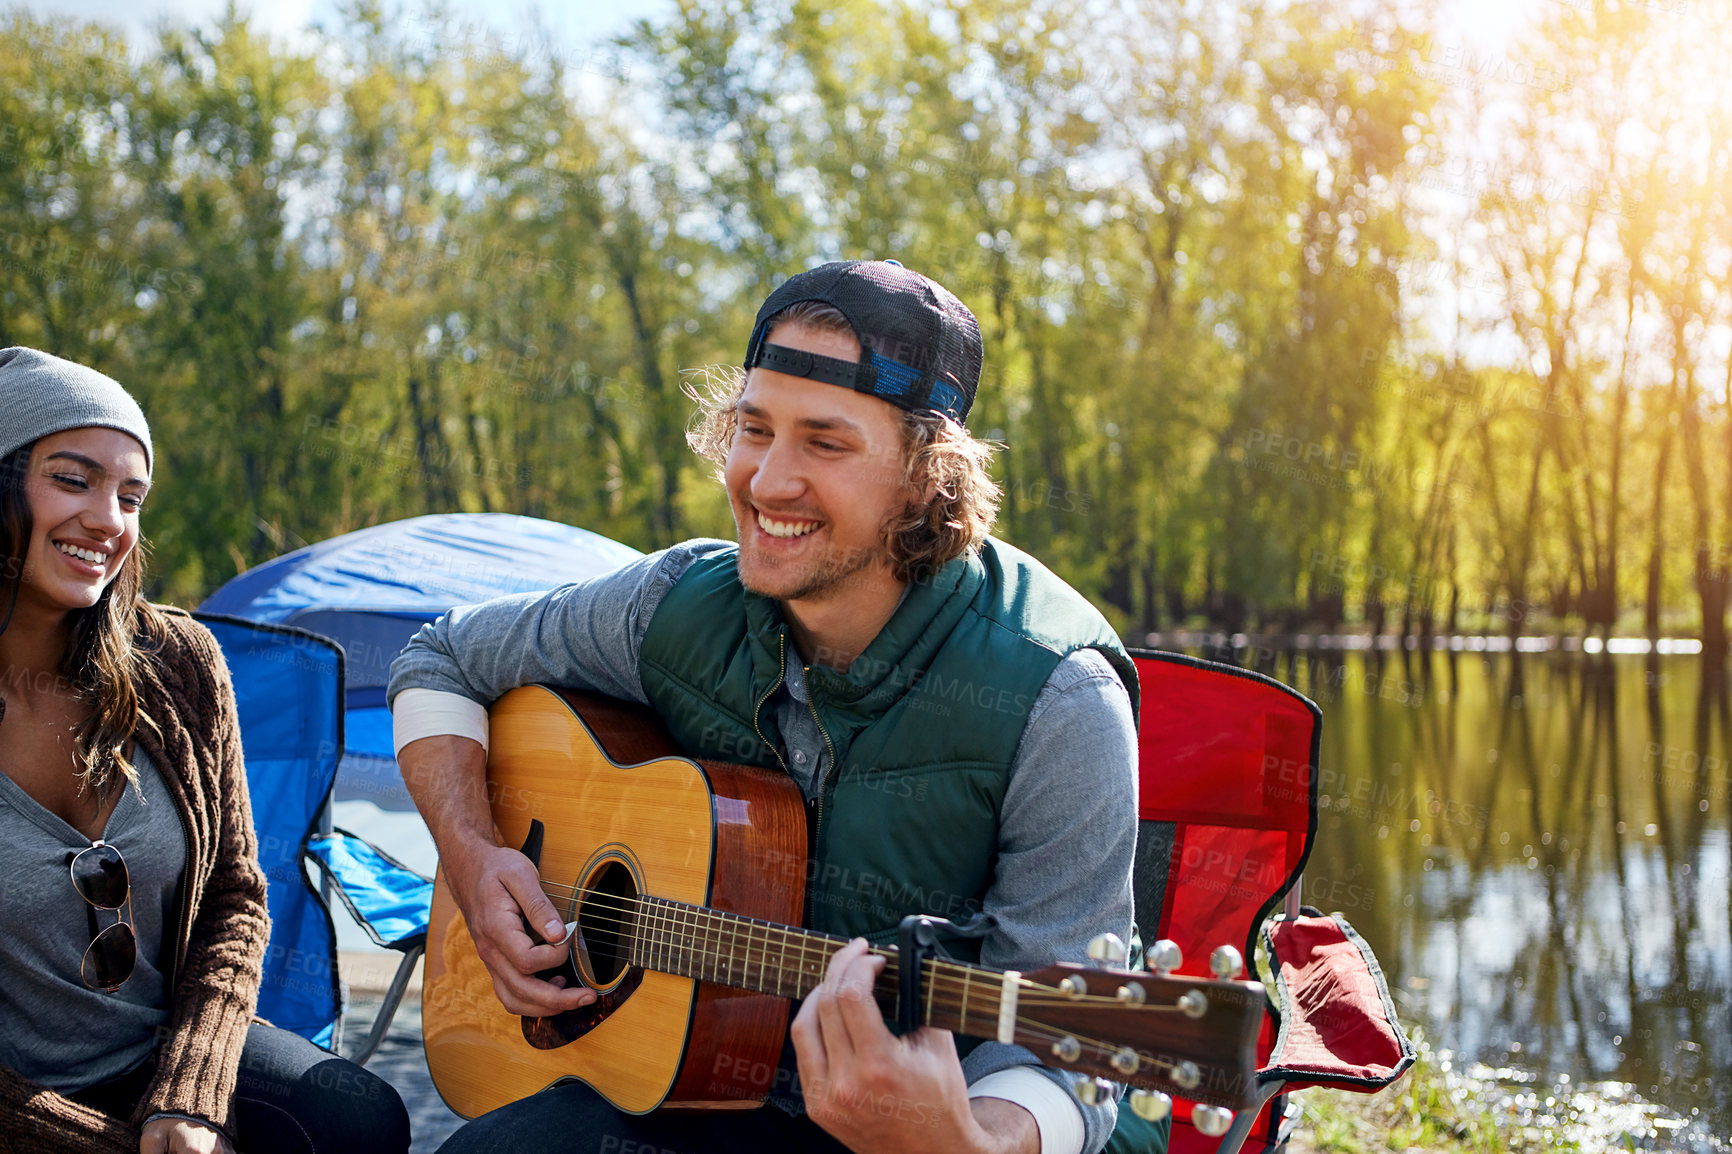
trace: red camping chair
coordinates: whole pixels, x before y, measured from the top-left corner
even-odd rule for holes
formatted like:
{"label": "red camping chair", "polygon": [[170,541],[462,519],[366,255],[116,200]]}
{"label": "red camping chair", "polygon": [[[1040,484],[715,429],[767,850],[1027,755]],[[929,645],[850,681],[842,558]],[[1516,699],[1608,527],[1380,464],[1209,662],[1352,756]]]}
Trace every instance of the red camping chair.
{"label": "red camping chair", "polygon": [[1244,669],[1170,653],[1132,650],[1141,685],[1139,842],[1134,873],[1136,905],[1144,943],[1169,938],[1184,952],[1177,972],[1207,976],[1210,951],[1221,943],[1239,945],[1245,960],[1253,959],[1258,929],[1279,909],[1262,933],[1277,993],[1260,1045],[1259,1111],[1241,1110],[1224,1137],[1207,1137],[1193,1125],[1191,1103],[1174,1100],[1169,1154],[1234,1154],[1250,1138],[1250,1150],[1279,1154],[1299,1116],[1284,1092],[1315,1085],[1373,1092],[1396,1081],[1414,1061],[1413,1048],[1398,1024],[1380,969],[1367,946],[1343,919],[1300,909],[1300,878],[1316,829],[1316,769],[1322,712],[1309,699],[1271,678]]}

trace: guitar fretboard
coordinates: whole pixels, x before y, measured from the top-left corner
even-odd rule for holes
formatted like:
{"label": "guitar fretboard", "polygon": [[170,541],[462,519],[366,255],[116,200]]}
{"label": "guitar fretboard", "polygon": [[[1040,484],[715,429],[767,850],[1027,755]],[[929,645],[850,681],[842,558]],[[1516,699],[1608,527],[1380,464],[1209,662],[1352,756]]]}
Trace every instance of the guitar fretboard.
{"label": "guitar fretboard", "polygon": [[[822,981],[830,958],[848,939],[647,896],[634,899],[635,915],[629,942],[629,961],[644,968],[779,997],[802,999]],[[961,962],[931,961],[922,974],[920,1020],[927,1025],[979,1037],[996,1036],[1002,989],[1000,973]],[[888,962],[876,981],[875,996],[886,1017],[897,1016],[899,999],[897,950],[874,948]]]}

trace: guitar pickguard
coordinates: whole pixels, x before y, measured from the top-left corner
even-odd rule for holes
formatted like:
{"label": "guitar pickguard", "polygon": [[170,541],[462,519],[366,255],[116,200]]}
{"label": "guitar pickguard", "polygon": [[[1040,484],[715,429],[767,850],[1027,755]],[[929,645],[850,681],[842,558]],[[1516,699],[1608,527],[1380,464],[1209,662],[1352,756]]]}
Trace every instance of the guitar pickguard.
{"label": "guitar pickguard", "polygon": [[[578,1009],[547,1017],[525,1017],[521,1019],[524,1040],[537,1049],[552,1050],[569,1044],[595,1029],[639,987],[644,973],[639,967],[632,967],[613,988],[600,994],[595,1002]],[[566,977],[568,988],[577,984],[579,980],[574,967],[569,961],[555,972]]]}

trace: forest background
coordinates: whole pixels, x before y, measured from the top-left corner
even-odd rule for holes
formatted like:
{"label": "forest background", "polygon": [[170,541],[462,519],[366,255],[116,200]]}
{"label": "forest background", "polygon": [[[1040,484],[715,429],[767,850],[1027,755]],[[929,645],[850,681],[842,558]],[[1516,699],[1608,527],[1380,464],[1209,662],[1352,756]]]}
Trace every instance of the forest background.
{"label": "forest background", "polygon": [[1723,76],[1732,30],[1725,0],[1547,0],[1503,50],[1465,40],[1428,4],[1171,0],[683,0],[607,43],[571,51],[545,35],[499,32],[436,8],[388,8],[362,0],[329,26],[272,38],[236,13],[129,45],[117,29],[14,11],[0,18],[0,345],[31,344],[98,367],[131,387],[151,417],[160,456],[148,517],[159,598],[192,605],[235,573],[303,544],[382,521],[453,509],[518,512],[578,524],[647,550],[695,534],[732,536],[726,500],[684,442],[689,374],[740,358],[756,304],[782,276],[825,259],[893,257],[956,290],[982,320],[987,368],[970,427],[1005,446],[994,468],[1007,493],[998,533],[1049,562],[1131,632],[1201,627],[1231,631],[1695,636],[1722,654],[1732,560],[1732,99]]}

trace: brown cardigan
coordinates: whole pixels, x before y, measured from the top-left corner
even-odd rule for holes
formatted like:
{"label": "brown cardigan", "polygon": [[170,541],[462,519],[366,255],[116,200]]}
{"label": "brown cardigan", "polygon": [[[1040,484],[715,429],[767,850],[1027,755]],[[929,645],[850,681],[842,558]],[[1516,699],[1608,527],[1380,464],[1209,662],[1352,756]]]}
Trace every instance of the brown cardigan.
{"label": "brown cardigan", "polygon": [[[234,694],[227,667],[213,635],[181,610],[165,609],[169,634],[159,653],[142,661],[138,687],[141,710],[161,728],[160,737],[142,721],[134,737],[155,763],[178,806],[188,845],[171,976],[170,1016],[156,1051],[157,1072],[128,1125],[74,1102],[0,1065],[0,1151],[137,1153],[141,1120],[161,1111],[208,1117],[233,1134],[233,1098],[241,1052],[256,1003],[269,932],[265,878],[258,862]],[[75,1028],[98,1028],[100,1023],[77,1023]]]}

